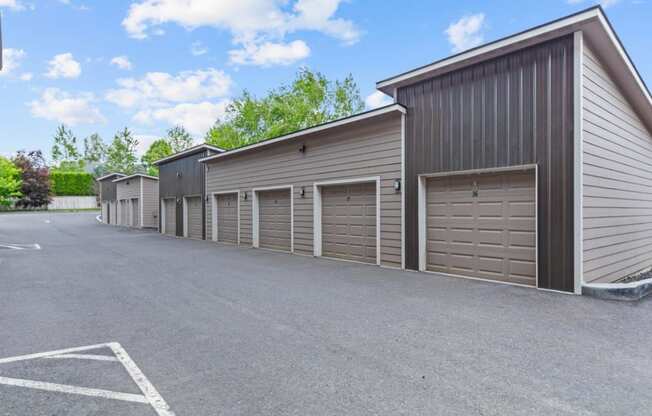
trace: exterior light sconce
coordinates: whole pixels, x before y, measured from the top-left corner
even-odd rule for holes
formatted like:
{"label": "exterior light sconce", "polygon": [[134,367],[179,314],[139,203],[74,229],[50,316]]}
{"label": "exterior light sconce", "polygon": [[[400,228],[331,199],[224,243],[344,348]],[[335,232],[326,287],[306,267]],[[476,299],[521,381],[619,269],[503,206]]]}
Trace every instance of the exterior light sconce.
{"label": "exterior light sconce", "polygon": [[179,179],[180,177],[181,179],[182,173],[178,171],[177,173],[176,171],[176,175]]}
{"label": "exterior light sconce", "polygon": [[299,147],[299,152],[303,154],[305,154],[306,150],[306,146],[307,145],[303,144]]}
{"label": "exterior light sconce", "polygon": [[395,179],[393,185],[395,192],[400,192],[401,190],[401,180],[399,179]]}
{"label": "exterior light sconce", "polygon": [[246,201],[248,197],[246,190],[244,193],[243,191],[242,198],[245,202]]}
{"label": "exterior light sconce", "polygon": [[300,189],[300,194],[301,198],[305,198],[305,189],[306,188],[302,187]]}

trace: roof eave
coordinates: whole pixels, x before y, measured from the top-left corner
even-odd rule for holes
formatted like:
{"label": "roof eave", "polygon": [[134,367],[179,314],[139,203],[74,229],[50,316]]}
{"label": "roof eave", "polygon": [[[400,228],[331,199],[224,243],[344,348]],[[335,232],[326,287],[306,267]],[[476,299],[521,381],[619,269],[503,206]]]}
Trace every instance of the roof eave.
{"label": "roof eave", "polygon": [[165,163],[181,158],[185,157],[206,149],[211,150],[217,152],[225,152],[225,150],[211,145],[205,144],[201,144],[185,150],[166,157],[155,161],[152,163],[155,167]]}

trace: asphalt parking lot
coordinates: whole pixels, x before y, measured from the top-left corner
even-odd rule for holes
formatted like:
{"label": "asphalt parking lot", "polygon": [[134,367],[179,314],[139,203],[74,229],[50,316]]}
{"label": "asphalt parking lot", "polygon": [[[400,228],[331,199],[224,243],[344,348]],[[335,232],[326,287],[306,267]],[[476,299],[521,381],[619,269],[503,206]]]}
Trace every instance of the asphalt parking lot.
{"label": "asphalt parking lot", "polygon": [[652,401],[652,300],[628,304],[411,272],[166,237],[150,231],[129,230],[97,224],[94,213],[75,214],[0,214],[0,244],[22,244],[23,249],[0,249],[0,415],[466,415],[649,415]]}

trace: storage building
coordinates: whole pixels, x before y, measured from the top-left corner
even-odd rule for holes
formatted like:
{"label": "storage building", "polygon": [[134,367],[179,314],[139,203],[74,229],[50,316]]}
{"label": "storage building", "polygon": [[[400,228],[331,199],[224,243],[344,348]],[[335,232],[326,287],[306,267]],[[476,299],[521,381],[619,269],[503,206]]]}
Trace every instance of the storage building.
{"label": "storage building", "polygon": [[117,225],[139,228],[158,228],[159,207],[158,188],[158,178],[152,176],[141,174],[128,175],[112,180],[116,184],[117,216]]}

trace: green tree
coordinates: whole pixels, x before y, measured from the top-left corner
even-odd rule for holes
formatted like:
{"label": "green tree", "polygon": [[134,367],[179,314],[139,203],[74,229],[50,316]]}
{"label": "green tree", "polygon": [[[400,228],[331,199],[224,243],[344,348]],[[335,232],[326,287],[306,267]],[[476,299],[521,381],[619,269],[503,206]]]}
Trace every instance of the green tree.
{"label": "green tree", "polygon": [[193,145],[193,140],[191,136],[185,129],[183,126],[175,126],[167,131],[166,139],[171,147],[173,153],[176,153],[185,150]]}
{"label": "green tree", "polygon": [[22,195],[20,191],[21,185],[20,171],[9,159],[0,156],[0,206],[10,206],[14,200]]}
{"label": "green tree", "polygon": [[79,170],[83,168],[83,163],[77,145],[77,139],[71,129],[67,129],[63,124],[58,127],[54,137],[54,142],[51,151],[53,161],[60,169],[69,170]]}
{"label": "green tree", "polygon": [[141,160],[143,164],[146,168],[149,175],[154,176],[158,176],[158,167],[154,166],[154,162],[165,157],[169,156],[174,153],[172,147],[169,142],[165,139],[158,139],[152,143],[146,152],[142,157]]}
{"label": "green tree", "polygon": [[308,69],[301,69],[292,83],[273,90],[262,98],[257,98],[246,91],[228,106],[225,117],[218,120],[205,136],[205,142],[226,149],[230,149],[250,144],[354,114],[363,110],[364,104],[355,81],[350,74],[342,81],[331,82],[319,72],[313,72]]}
{"label": "green tree", "polygon": [[86,162],[96,164],[100,164],[105,162],[106,158],[106,146],[101,137],[98,133],[94,133],[84,139],[84,152],[83,157]]}
{"label": "green tree", "polygon": [[106,150],[107,160],[105,166],[105,171],[116,172],[120,172],[129,175],[137,172],[139,167],[137,163],[136,150],[139,143],[137,139],[133,137],[132,133],[125,127],[124,129],[116,133],[111,144]]}

